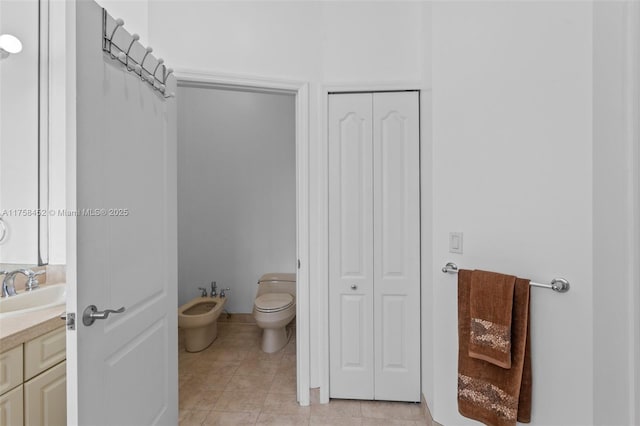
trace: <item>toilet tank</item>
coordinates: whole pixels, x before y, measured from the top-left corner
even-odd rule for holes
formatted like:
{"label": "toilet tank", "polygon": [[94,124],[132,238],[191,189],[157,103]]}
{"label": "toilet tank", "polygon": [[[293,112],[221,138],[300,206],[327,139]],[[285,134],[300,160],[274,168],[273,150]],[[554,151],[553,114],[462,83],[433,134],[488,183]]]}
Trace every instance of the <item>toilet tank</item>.
{"label": "toilet tank", "polygon": [[260,276],[258,283],[258,289],[256,297],[269,293],[289,293],[296,299],[296,273],[268,273]]}

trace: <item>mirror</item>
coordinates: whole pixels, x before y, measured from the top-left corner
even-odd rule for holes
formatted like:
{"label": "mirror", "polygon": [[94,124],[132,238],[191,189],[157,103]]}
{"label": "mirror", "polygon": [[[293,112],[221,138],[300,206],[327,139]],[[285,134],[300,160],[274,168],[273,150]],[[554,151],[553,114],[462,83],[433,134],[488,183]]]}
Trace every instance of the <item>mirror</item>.
{"label": "mirror", "polygon": [[22,51],[11,54],[6,51],[0,53],[0,238],[0,264],[43,265],[49,261],[49,158],[49,41],[48,33],[49,15],[48,0],[0,1],[0,34],[10,34],[18,38],[22,45]]}

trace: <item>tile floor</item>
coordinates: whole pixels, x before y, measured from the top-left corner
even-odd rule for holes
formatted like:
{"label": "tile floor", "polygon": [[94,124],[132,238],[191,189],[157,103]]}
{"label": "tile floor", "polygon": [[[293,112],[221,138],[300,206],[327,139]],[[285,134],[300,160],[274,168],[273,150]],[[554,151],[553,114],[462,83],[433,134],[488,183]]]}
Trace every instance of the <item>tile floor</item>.
{"label": "tile floor", "polygon": [[328,404],[319,404],[318,390],[312,390],[311,406],[301,407],[296,403],[296,349],[294,336],[287,346],[275,354],[264,354],[260,348],[260,330],[253,324],[226,323],[218,322],[218,338],[210,347],[199,353],[186,353],[182,344],[179,355],[179,417],[181,426],[208,425],[426,425],[427,420],[420,404],[348,400],[333,400]]}

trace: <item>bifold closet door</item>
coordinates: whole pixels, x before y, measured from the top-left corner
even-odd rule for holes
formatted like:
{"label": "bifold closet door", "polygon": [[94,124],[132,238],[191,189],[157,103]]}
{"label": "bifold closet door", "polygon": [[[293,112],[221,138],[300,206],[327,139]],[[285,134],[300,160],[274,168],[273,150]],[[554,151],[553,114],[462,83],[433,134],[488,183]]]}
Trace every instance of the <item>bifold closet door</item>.
{"label": "bifold closet door", "polygon": [[388,92],[374,94],[373,122],[374,232],[374,319],[374,351],[375,367],[374,392],[376,400],[420,401],[420,231],[419,188],[419,109],[418,92]]}
{"label": "bifold closet door", "polygon": [[329,209],[330,397],[342,398],[420,401],[420,326],[419,117],[418,92],[387,92],[368,94],[346,94],[330,95],[329,102]]}
{"label": "bifold closet door", "polygon": [[350,94],[346,95],[330,95],[329,101],[329,217],[330,347],[330,396],[334,398],[347,398],[374,399],[373,310],[373,159],[372,130],[372,94]]}

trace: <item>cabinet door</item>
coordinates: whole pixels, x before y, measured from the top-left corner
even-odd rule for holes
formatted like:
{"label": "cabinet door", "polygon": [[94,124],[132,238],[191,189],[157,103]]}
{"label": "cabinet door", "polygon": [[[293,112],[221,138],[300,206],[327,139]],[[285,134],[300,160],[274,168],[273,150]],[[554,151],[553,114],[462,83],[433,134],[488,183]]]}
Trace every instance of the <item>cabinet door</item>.
{"label": "cabinet door", "polygon": [[24,402],[25,424],[32,426],[48,425],[49,426],[66,426],[66,361],[53,367],[30,380],[24,384]]}
{"label": "cabinet door", "polygon": [[0,396],[0,426],[21,426],[24,424],[23,411],[23,386],[21,385],[16,388]]}
{"label": "cabinet door", "polygon": [[20,384],[23,382],[23,345],[18,346],[1,354],[0,355],[0,395]]}
{"label": "cabinet door", "polygon": [[340,94],[329,96],[329,300],[330,341],[330,396],[334,398],[374,399],[373,349],[373,243],[372,136],[372,94]]}
{"label": "cabinet door", "polygon": [[388,92],[373,94],[373,108],[374,244],[373,278],[374,284],[374,320],[375,400],[420,401],[420,251],[419,168],[419,92]]}

